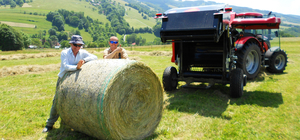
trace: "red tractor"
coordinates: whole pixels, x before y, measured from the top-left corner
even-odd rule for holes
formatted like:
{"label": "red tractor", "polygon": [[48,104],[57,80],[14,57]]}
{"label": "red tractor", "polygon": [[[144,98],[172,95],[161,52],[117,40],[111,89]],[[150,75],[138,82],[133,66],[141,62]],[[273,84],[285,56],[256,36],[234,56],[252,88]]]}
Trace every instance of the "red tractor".
{"label": "red tractor", "polygon": [[[237,67],[242,68],[245,74],[247,75],[248,79],[252,79],[256,77],[260,70],[261,65],[262,66],[266,67],[267,70],[272,73],[283,73],[287,64],[287,56],[285,52],[280,49],[280,39],[278,34],[279,30],[280,18],[277,18],[274,16],[271,17],[271,11],[267,16],[267,18],[263,18],[264,15],[259,13],[245,13],[235,14],[235,18],[230,22],[231,27],[234,29],[240,30],[240,32],[236,31],[234,33],[235,36],[237,36],[235,43],[235,47],[237,51],[238,60],[237,63]],[[277,44],[279,46],[273,46]]]}
{"label": "red tractor", "polygon": [[[269,13],[265,19],[261,13],[244,13],[238,14],[232,11],[232,8],[228,8],[224,5],[214,5],[210,6],[201,6],[170,9],[162,14],[157,14],[155,18],[162,18],[162,25],[160,33],[162,42],[172,42],[172,47],[173,53],[171,61],[178,65],[178,73],[176,68],[171,66],[166,68],[163,75],[163,84],[166,91],[170,91],[176,89],[179,81],[185,81],[188,87],[193,82],[209,83],[208,88],[216,83],[226,84],[230,84],[230,95],[233,97],[241,97],[243,93],[243,86],[245,86],[248,79],[252,79],[257,76],[262,66],[266,67],[269,72],[276,73],[282,73],[285,69],[287,62],[287,55],[279,46],[273,47],[276,43],[280,45],[280,42],[278,34],[279,26],[281,22],[280,18],[273,16]],[[273,32],[274,28],[278,31]]]}

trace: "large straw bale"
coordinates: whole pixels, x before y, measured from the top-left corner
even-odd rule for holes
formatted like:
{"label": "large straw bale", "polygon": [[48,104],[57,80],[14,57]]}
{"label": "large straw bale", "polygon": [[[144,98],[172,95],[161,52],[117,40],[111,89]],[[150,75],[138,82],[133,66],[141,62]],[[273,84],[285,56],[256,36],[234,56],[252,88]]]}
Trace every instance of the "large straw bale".
{"label": "large straw bale", "polygon": [[142,63],[132,60],[110,59],[101,59],[103,60],[92,61],[85,64],[81,70],[66,73],[57,86],[56,99],[57,109],[60,116],[65,125],[69,126],[75,130],[100,139],[142,139],[152,134],[161,120],[163,107],[163,89],[158,77],[149,67]]}

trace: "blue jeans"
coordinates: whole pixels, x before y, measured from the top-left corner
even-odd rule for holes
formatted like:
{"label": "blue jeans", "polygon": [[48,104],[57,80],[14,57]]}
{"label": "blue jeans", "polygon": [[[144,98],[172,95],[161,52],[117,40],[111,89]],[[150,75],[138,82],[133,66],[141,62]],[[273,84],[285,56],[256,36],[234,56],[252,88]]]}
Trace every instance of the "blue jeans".
{"label": "blue jeans", "polygon": [[[46,126],[48,126],[52,127],[57,120],[58,120],[59,116],[59,115],[56,108],[56,103],[55,99],[56,93],[55,94],[53,100],[52,106],[50,111],[50,115],[47,121],[46,122]],[[59,77],[57,81],[56,88],[56,92],[57,90],[58,85],[62,78]]]}

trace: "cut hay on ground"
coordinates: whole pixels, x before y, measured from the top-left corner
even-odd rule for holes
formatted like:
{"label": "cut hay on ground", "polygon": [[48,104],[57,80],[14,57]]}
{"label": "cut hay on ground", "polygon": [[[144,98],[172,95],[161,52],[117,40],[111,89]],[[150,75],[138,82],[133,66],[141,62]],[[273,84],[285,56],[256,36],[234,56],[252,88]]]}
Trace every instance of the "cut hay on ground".
{"label": "cut hay on ground", "polygon": [[31,54],[22,54],[6,55],[2,55],[0,56],[0,60],[16,60],[25,59],[34,58],[38,58],[53,57],[60,56],[60,53],[58,52],[55,52],[51,53],[47,53]]}
{"label": "cut hay on ground", "polygon": [[127,51],[128,55],[142,55],[157,56],[172,56],[172,52],[166,51],[157,51],[147,52],[133,51]]}
{"label": "cut hay on ground", "polygon": [[141,58],[137,56],[133,56],[128,59],[133,60],[140,61],[141,59]]}
{"label": "cut hay on ground", "polygon": [[149,67],[142,63],[132,60],[110,59],[103,59],[100,60],[89,62],[83,65],[82,69],[75,72],[70,72],[66,73],[60,82],[57,87],[56,98],[57,109],[63,122],[68,126],[75,130],[100,139],[142,139],[152,134],[161,120],[163,107],[163,89],[158,77]]}
{"label": "cut hay on ground", "polygon": [[0,77],[10,76],[14,75],[25,74],[31,73],[44,72],[58,70],[60,68],[60,64],[52,64],[48,65],[25,65],[10,67],[4,67],[0,69]]}
{"label": "cut hay on ground", "polygon": [[[172,56],[172,52],[166,51],[153,51],[149,52],[135,51],[130,51],[126,50],[126,51],[130,58],[131,55],[141,55],[156,56]],[[100,54],[102,53],[103,55],[103,51],[98,52],[93,50],[88,52],[91,52],[89,53],[96,54]],[[126,47],[125,49],[127,49]]]}

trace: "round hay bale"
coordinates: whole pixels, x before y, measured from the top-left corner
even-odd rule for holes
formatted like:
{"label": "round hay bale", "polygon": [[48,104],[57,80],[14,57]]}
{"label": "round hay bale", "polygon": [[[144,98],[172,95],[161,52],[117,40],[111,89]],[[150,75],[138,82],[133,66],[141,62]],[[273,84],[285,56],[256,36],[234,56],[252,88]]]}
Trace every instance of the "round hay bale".
{"label": "round hay bale", "polygon": [[163,107],[163,89],[158,77],[149,67],[142,63],[133,60],[113,59],[101,59],[103,60],[92,61],[83,65],[82,69],[74,72],[69,72],[64,75],[61,81],[57,84],[55,100],[58,113],[65,125],[69,126],[75,130],[100,139],[142,139],[152,134],[161,120]]}

